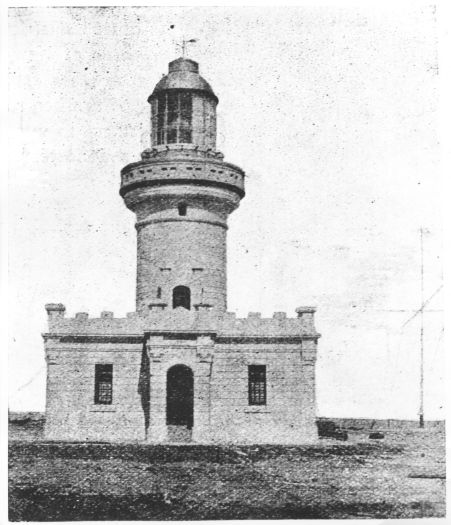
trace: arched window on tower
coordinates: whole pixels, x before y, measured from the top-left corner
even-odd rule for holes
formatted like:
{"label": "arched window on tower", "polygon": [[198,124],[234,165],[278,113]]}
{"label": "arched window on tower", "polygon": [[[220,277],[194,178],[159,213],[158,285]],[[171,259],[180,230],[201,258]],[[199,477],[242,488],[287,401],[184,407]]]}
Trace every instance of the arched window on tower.
{"label": "arched window on tower", "polygon": [[190,311],[190,289],[185,286],[178,286],[173,289],[173,309],[181,306],[182,307]]}
{"label": "arched window on tower", "polygon": [[156,141],[158,145],[162,144],[179,143],[192,143],[192,93],[181,91],[169,91],[159,94],[156,99],[156,103],[152,105],[152,124],[156,132]]}

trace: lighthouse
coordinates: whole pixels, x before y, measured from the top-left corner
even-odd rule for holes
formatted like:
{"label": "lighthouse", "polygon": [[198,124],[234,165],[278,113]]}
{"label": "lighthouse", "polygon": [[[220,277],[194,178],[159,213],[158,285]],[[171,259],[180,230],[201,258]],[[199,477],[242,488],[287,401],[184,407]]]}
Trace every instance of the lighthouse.
{"label": "lighthouse", "polygon": [[179,307],[191,310],[209,309],[227,311],[227,267],[226,241],[228,216],[237,208],[244,195],[244,172],[238,167],[223,160],[224,155],[216,150],[216,107],[219,101],[209,84],[200,76],[198,63],[190,59],[180,58],[169,63],[169,71],[157,84],[148,99],[151,109],[151,148],[144,151],[140,161],[128,165],[122,169],[120,193],[126,205],[136,216],[137,244],[137,270],[136,309],[141,313],[154,309],[166,310]]}
{"label": "lighthouse", "polygon": [[316,420],[315,367],[319,335],[314,324],[315,306],[299,306],[294,317],[278,311],[266,319],[257,310],[240,319],[227,305],[227,241],[228,218],[245,195],[245,175],[242,169],[224,160],[223,154],[216,150],[216,111],[218,99],[209,83],[199,73],[199,65],[184,57],[169,62],[168,73],[161,78],[148,97],[151,119],[150,147],[141,153],[141,159],[125,166],[120,173],[120,194],[129,210],[135,214],[137,239],[136,310],[116,318],[112,311],[102,311],[99,317],[91,317],[85,311],[66,318],[66,307],[61,303],[47,303],[48,330],[43,334],[47,368],[45,438],[49,440],[221,444],[297,444],[314,442],[317,438]]}

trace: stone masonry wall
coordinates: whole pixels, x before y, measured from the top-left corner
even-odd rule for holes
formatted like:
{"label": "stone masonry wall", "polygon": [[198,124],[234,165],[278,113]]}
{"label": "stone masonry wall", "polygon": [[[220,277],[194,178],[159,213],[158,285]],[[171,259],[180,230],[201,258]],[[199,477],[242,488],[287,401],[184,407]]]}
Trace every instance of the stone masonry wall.
{"label": "stone masonry wall", "polygon": [[[180,284],[191,289],[191,304],[207,303],[221,310],[226,310],[226,229],[221,225],[205,222],[191,222],[174,218],[175,220],[148,224],[138,228],[137,253],[137,310],[147,311],[150,303],[165,303],[172,309],[172,289]],[[196,210],[189,208],[187,212],[188,220]],[[161,288],[161,298],[158,298],[158,288]]]}
{"label": "stone masonry wall", "polygon": [[[144,418],[137,389],[141,360],[141,345],[93,343],[75,344],[48,341],[47,346],[47,396],[45,433],[46,439],[76,441],[132,441],[144,439]],[[113,364],[113,403],[109,405],[95,405],[94,400],[94,388],[95,366],[97,364]]]}
{"label": "stone masonry wall", "polygon": [[[48,305],[49,332],[44,334],[48,374],[47,380],[46,439],[84,441],[141,441],[146,439],[143,409],[138,389],[144,334],[150,332],[147,348],[150,364],[150,426],[147,438],[151,443],[167,441],[166,412],[166,371],[175,364],[184,364],[192,369],[194,374],[194,417],[193,440],[200,443],[305,443],[316,439],[315,412],[315,378],[316,340],[318,336],[313,325],[313,309],[302,308],[298,318],[289,318],[281,311],[269,319],[262,319],[257,312],[244,319],[238,319],[231,313],[172,311],[141,316],[131,313],[126,318],[116,319],[111,312],[103,312],[101,318],[90,318],[82,312],[73,318],[65,318],[63,305]],[[267,406],[248,406],[248,365],[263,364],[267,366]],[[94,405],[94,375],[96,363],[113,363],[113,405]]]}
{"label": "stone masonry wall", "polygon": [[[166,351],[151,350],[151,398],[149,441],[164,442],[167,438],[166,421],[166,373],[173,364],[185,364],[193,369],[195,386],[193,440],[202,443],[304,443],[316,439],[313,363],[306,363],[299,346],[289,345],[225,345],[216,345],[208,359],[195,348],[174,345]],[[47,439],[77,441],[144,441],[144,415],[138,390],[141,351],[138,345],[91,345],[58,345],[48,352],[47,412],[45,434]],[[267,406],[248,406],[248,368],[249,364],[265,364],[267,368]],[[113,363],[113,405],[94,405],[94,372],[96,363]]]}
{"label": "stone masonry wall", "polygon": [[[211,380],[212,390],[211,394],[212,404],[210,440],[217,442],[260,443],[280,443],[293,444],[313,441],[317,438],[315,420],[315,390],[314,377],[312,373],[313,362],[308,362],[301,345],[274,344],[270,345],[252,344],[220,345],[215,352]],[[267,383],[267,404],[263,406],[251,406],[248,402],[248,365],[266,365]]]}
{"label": "stone masonry wall", "polygon": [[[315,387],[313,370],[316,354],[316,343],[307,340],[300,344],[257,344],[248,343],[220,344],[205,336],[202,343],[187,339],[167,340],[162,336],[151,337],[148,346],[150,362],[150,418],[149,441],[157,443],[164,442],[169,438],[165,419],[166,407],[167,372],[173,365],[180,364],[190,367],[194,375],[194,417],[193,440],[199,443],[277,443],[294,444],[314,441],[317,437],[315,418]],[[249,406],[248,393],[248,365],[266,365],[267,375],[267,403],[263,406]]]}

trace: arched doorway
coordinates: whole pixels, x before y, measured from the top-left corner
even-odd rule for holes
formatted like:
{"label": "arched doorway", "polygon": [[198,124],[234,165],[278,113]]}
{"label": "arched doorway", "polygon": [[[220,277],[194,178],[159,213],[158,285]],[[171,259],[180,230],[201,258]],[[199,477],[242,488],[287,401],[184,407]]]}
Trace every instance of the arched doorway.
{"label": "arched doorway", "polygon": [[190,310],[190,289],[185,286],[178,286],[173,289],[173,309],[174,309],[180,306]]}
{"label": "arched doorway", "polygon": [[168,370],[167,375],[167,401],[166,420],[168,427],[183,427],[191,432],[193,424],[194,396],[194,384],[193,373],[191,369],[184,365],[175,365]]}

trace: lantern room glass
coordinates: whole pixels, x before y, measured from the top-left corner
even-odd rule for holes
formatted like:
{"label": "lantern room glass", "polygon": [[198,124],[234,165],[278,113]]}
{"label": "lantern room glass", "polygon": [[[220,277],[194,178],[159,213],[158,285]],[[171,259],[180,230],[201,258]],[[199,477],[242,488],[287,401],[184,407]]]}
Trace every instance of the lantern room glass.
{"label": "lantern room glass", "polygon": [[184,143],[192,143],[192,115],[193,111],[192,94],[184,91],[168,91],[158,95],[152,107],[152,125],[154,130],[156,130],[155,137],[157,145],[165,144]]}

